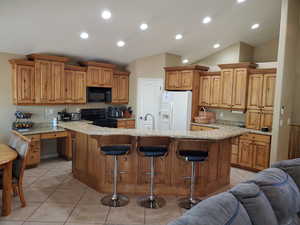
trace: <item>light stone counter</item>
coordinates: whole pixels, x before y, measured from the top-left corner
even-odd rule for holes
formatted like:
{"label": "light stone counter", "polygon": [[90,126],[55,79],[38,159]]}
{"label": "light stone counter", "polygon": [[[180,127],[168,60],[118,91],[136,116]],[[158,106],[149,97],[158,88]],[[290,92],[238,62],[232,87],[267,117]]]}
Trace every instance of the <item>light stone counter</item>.
{"label": "light stone counter", "polygon": [[[203,124],[195,123],[191,123],[191,125],[202,126],[214,128],[220,129],[227,128],[225,129],[229,128],[229,129],[233,127],[237,128],[236,126],[226,125],[214,123],[210,124]],[[243,128],[239,128],[242,129],[243,129],[248,132],[245,133],[250,133],[266,135],[272,136],[272,132],[265,132],[258,130]]]}
{"label": "light stone counter", "polygon": [[121,135],[144,136],[166,136],[174,138],[200,139],[207,140],[222,140],[242,135],[249,132],[248,129],[241,128],[228,126],[225,126],[215,130],[207,131],[188,131],[156,130],[134,129],[112,128],[106,128],[88,124],[85,122],[65,122],[67,123],[60,122],[58,126],[65,129],[82,133],[89,135],[98,135],[102,136],[111,135]]}

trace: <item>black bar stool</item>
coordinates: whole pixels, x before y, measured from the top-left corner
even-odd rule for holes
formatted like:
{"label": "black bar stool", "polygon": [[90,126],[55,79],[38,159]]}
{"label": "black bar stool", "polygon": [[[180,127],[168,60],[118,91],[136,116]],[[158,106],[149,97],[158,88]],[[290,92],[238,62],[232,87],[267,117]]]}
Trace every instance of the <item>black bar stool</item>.
{"label": "black bar stool", "polygon": [[170,142],[170,138],[168,137],[140,137],[138,138],[138,142],[137,149],[139,154],[143,157],[149,157],[150,159],[150,193],[148,196],[142,197],[138,200],[138,204],[143,207],[148,208],[155,209],[163,207],[166,203],[164,199],[160,197],[154,195],[154,188],[155,166],[155,158],[160,157],[164,157],[168,154],[168,150]]}
{"label": "black bar stool", "polygon": [[178,157],[179,158],[186,161],[191,162],[191,164],[192,170],[190,180],[191,178],[190,191],[190,195],[191,196],[180,199],[178,204],[180,208],[189,209],[190,209],[195,205],[201,201],[201,200],[198,199],[194,197],[196,178],[195,170],[196,168],[196,163],[201,163],[205,162],[208,158],[208,154],[207,150],[208,148],[207,141],[205,144],[203,141],[195,140],[183,140],[178,142],[176,153]]}
{"label": "black bar stool", "polygon": [[113,193],[102,198],[101,201],[103,205],[111,207],[121,207],[126,205],[130,202],[127,196],[123,195],[117,193],[117,183],[119,171],[118,166],[118,157],[124,155],[129,154],[129,153],[133,146],[133,137],[128,135],[112,135],[108,136],[102,136],[100,140],[100,151],[106,156],[112,156],[114,161],[113,180]]}

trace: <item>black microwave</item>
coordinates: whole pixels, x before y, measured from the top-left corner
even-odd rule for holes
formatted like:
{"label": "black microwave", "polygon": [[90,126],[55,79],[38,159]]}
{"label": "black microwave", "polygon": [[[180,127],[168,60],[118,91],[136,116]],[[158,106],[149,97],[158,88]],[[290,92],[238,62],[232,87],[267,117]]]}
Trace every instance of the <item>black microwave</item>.
{"label": "black microwave", "polygon": [[89,103],[96,102],[105,102],[110,103],[112,101],[111,88],[107,88],[91,87],[87,87],[87,102],[91,102]]}

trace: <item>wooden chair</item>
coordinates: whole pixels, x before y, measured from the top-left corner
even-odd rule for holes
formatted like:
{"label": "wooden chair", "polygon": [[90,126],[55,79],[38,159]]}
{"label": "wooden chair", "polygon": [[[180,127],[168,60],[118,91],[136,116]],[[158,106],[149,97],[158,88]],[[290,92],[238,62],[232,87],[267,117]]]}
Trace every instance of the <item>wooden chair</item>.
{"label": "wooden chair", "polygon": [[[19,195],[22,207],[25,207],[26,205],[23,189],[22,185],[23,183],[24,171],[25,169],[27,156],[30,149],[30,146],[31,140],[22,135],[15,131],[12,131],[8,146],[14,150],[18,153],[18,157],[14,160],[13,164],[12,175],[13,176],[12,183],[13,187],[14,195]],[[0,171],[0,188],[1,190],[3,186],[2,183],[2,179],[3,173],[4,172]]]}

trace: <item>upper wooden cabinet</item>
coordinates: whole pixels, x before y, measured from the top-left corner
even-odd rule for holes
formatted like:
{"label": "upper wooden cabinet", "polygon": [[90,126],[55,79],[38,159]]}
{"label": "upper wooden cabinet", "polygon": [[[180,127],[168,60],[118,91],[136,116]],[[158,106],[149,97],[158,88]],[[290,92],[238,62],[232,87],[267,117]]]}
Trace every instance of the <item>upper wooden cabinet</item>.
{"label": "upper wooden cabinet", "polygon": [[166,70],[165,77],[165,89],[168,90],[193,90],[195,85],[194,83],[196,78],[197,79],[198,79],[199,73],[199,71],[206,71],[209,69],[206,67],[197,65],[195,66],[189,66],[169,67],[165,67],[165,72]]}
{"label": "upper wooden cabinet", "polygon": [[247,98],[248,80],[249,68],[255,68],[257,64],[247,63],[238,63],[236,64],[223,64],[218,66],[221,68],[221,87],[220,106],[223,108],[228,108],[236,110],[245,110],[247,106]]}
{"label": "upper wooden cabinet", "polygon": [[129,72],[115,71],[114,72],[113,78],[112,93],[112,102],[110,103],[117,104],[127,104],[129,100]]}
{"label": "upper wooden cabinet", "polygon": [[82,104],[86,103],[86,69],[82,67],[76,66],[66,65],[65,70],[65,103],[74,104]]}
{"label": "upper wooden cabinet", "polygon": [[199,106],[204,106],[219,107],[220,103],[220,91],[221,77],[219,72],[206,72],[208,73],[204,73],[204,76],[200,76],[199,95]]}
{"label": "upper wooden cabinet", "polygon": [[249,109],[262,110],[273,110],[274,100],[275,95],[276,75],[276,69],[259,69],[255,70],[251,70],[251,75],[249,76],[248,97],[248,103],[247,108]]}
{"label": "upper wooden cabinet", "polygon": [[35,102],[35,79],[34,62],[26,60],[16,59],[18,60],[10,60],[12,67],[13,74],[12,75],[12,82],[13,102],[15,104],[34,104]]}
{"label": "upper wooden cabinet", "polygon": [[87,70],[86,81],[88,87],[102,87],[111,88],[113,85],[113,70],[115,67],[115,65],[106,63],[103,63],[92,61],[81,62],[82,65],[87,66]]}

